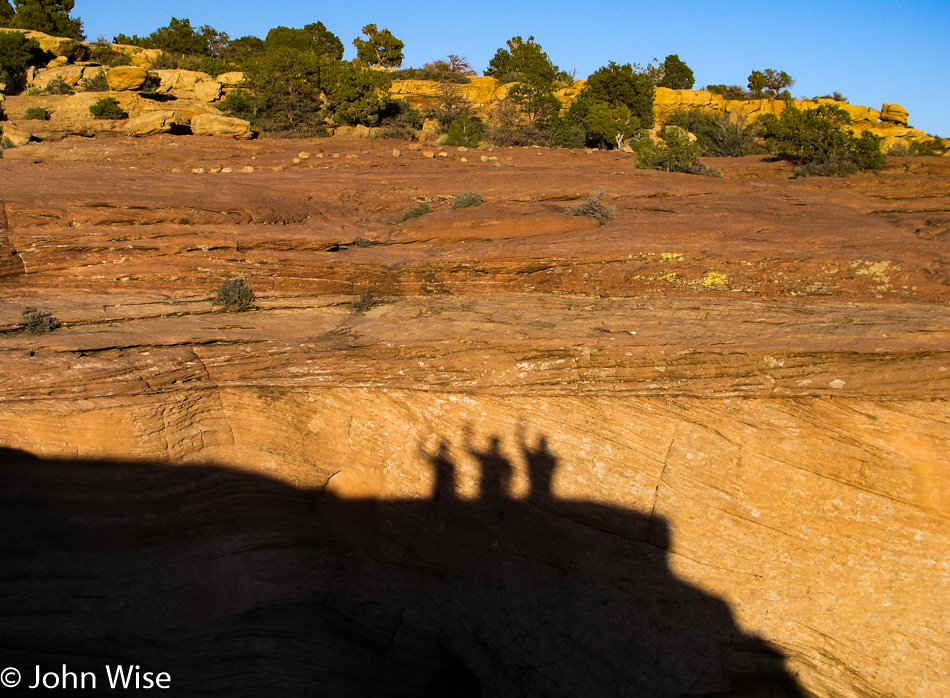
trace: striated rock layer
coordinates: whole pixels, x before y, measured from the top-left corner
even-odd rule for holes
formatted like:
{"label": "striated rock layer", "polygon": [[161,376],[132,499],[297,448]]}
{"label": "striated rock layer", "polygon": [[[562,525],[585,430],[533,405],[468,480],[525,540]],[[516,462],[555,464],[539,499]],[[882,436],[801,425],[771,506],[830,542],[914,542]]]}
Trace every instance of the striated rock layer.
{"label": "striated rock layer", "polygon": [[[788,166],[761,158],[717,161],[723,180],[634,170],[622,154],[516,149],[433,158],[360,142],[229,142],[199,137],[116,138],[104,142],[67,140],[6,154],[0,163],[7,224],[0,237],[10,260],[0,270],[0,429],[3,621],[0,648],[10,665],[88,668],[123,662],[169,673],[183,695],[324,695],[935,696],[950,690],[948,629],[950,316],[947,309],[950,163],[938,158],[895,159],[880,175],[790,181]],[[218,281],[240,275],[258,294],[254,311],[228,314],[210,301]],[[600,187],[616,216],[604,226],[563,212]],[[53,313],[65,326],[46,336],[25,334],[21,315],[28,305]],[[452,194],[480,191],[486,205],[452,210]],[[350,303],[366,290],[380,302],[359,314]],[[401,215],[422,200],[434,213],[404,221]]]}

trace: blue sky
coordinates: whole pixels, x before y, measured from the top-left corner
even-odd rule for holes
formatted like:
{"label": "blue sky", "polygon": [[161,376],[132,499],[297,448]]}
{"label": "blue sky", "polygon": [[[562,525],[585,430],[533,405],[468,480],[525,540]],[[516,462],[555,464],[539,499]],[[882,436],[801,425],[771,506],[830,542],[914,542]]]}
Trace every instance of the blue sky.
{"label": "blue sky", "polygon": [[144,35],[168,23],[171,17],[189,18],[194,26],[207,24],[236,38],[247,34],[263,37],[275,25],[298,27],[321,20],[347,47],[347,59],[356,55],[351,43],[365,23],[387,28],[406,43],[404,67],[418,66],[451,53],[463,56],[481,73],[496,50],[511,36],[534,36],[555,63],[581,79],[609,61],[643,63],[675,52],[694,70],[697,87],[712,83],[744,84],[751,70],[770,68],[786,71],[797,80],[791,91],[795,97],[808,97],[840,91],[853,103],[879,108],[883,102],[899,103],[910,111],[910,125],[950,138],[950,0],[908,2],[809,0],[762,2],[743,0],[564,2],[473,0],[466,2],[324,2],[293,0],[153,0],[133,3],[128,0],[77,0],[72,16],[80,18],[91,41],[101,34],[110,40],[117,33]]}

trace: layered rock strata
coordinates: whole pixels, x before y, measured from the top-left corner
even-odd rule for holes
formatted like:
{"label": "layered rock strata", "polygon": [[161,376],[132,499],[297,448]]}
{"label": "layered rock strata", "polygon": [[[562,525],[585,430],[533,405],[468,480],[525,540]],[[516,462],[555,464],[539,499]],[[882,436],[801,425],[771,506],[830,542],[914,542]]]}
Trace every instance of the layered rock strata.
{"label": "layered rock strata", "polygon": [[[877,175],[791,181],[789,167],[758,157],[719,161],[724,179],[632,170],[622,154],[498,148],[483,162],[446,148],[444,159],[360,142],[240,142],[160,135],[150,140],[66,141],[10,151],[1,162],[12,264],[0,281],[0,427],[5,614],[0,647],[13,665],[135,663],[171,673],[182,693],[446,695],[537,695],[932,696],[948,692],[949,617],[944,607],[950,527],[946,453],[950,452],[947,163],[937,158],[897,160]],[[255,310],[232,314],[211,302],[219,281],[241,275],[257,294]],[[606,225],[564,213],[601,185],[615,216]],[[48,335],[25,334],[21,312],[29,305],[54,314],[65,326]],[[453,210],[453,194],[480,191],[484,206]],[[377,301],[361,313],[352,304],[365,290]],[[402,220],[421,201],[434,212]]]}

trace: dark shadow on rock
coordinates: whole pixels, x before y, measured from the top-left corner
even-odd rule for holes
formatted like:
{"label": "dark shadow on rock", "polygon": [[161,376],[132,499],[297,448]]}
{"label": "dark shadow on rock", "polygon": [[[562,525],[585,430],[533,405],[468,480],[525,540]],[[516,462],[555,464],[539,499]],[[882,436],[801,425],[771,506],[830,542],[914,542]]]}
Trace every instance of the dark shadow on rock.
{"label": "dark shadow on rock", "polygon": [[[739,631],[725,602],[678,579],[667,567],[668,524],[636,512],[580,501],[554,500],[550,482],[558,463],[543,439],[529,445],[518,435],[530,472],[541,479],[527,500],[513,500],[493,485],[487,499],[463,501],[447,490],[456,481],[451,446],[443,440],[427,458],[439,484],[432,500],[345,500],[226,467],[133,463],[42,460],[18,451],[0,448],[0,665],[17,667],[31,684],[37,664],[45,671],[93,672],[98,684],[87,695],[111,695],[104,666],[131,665],[172,675],[169,695],[286,696],[713,696],[803,696],[773,647]],[[479,451],[468,439],[461,450],[494,468],[502,457],[497,443]]]}

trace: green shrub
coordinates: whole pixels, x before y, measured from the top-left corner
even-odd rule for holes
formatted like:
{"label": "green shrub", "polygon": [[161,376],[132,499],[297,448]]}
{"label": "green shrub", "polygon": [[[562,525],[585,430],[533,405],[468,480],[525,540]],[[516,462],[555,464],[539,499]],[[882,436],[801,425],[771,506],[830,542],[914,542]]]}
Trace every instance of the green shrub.
{"label": "green shrub", "polygon": [[478,146],[483,130],[482,122],[476,118],[471,118],[464,116],[454,121],[449,127],[447,131],[443,142],[447,145],[454,146],[462,146],[473,148]]}
{"label": "green shrub", "polygon": [[390,99],[379,113],[380,137],[386,138],[412,140],[416,139],[416,131],[422,129],[424,122],[422,114],[403,99]]}
{"label": "green shrub", "polygon": [[835,91],[830,94],[822,95],[814,98],[817,99],[828,99],[843,103],[848,103],[848,99],[841,93],[837,91]]}
{"label": "green shrub", "polygon": [[349,246],[360,248],[368,248],[373,246],[373,244],[370,240],[366,238],[361,236],[357,236],[350,244]]}
{"label": "green shrub", "polygon": [[585,135],[585,144],[590,147],[605,149],[616,148],[618,135],[625,139],[629,138],[638,132],[641,125],[640,119],[632,115],[630,109],[624,104],[612,105],[606,102],[597,100],[588,102],[582,113],[579,109],[572,116],[580,119],[576,122]]}
{"label": "green shrub", "polygon": [[522,114],[514,103],[506,99],[496,103],[491,115],[487,137],[489,142],[497,146],[506,147],[521,147],[533,145],[548,145],[548,135],[537,122],[531,122]]}
{"label": "green shrub", "polygon": [[64,81],[61,77],[57,77],[47,83],[43,90],[44,94],[55,95],[71,95],[75,93],[71,86]]}
{"label": "green shrub", "polygon": [[744,117],[731,118],[723,114],[694,108],[683,110],[678,110],[669,115],[666,120],[666,125],[679,127],[695,135],[700,149],[700,155],[712,157],[736,157],[760,153],[762,149],[755,138],[753,126],[747,125]]}
{"label": "green shrub", "polygon": [[102,41],[94,43],[91,47],[91,59],[104,65],[111,67],[115,67],[125,65],[132,65],[132,57],[121,51],[114,49],[108,42]]}
{"label": "green shrub", "polygon": [[[148,73],[145,80],[139,90],[139,94],[144,97],[155,98],[161,86],[161,77],[153,73]],[[170,95],[164,94],[162,98],[174,99]]]}
{"label": "green shrub", "polygon": [[694,72],[681,60],[677,54],[672,54],[667,56],[659,68],[662,75],[656,83],[658,87],[663,87],[673,89],[692,89],[694,82]]}
{"label": "green shrub", "polygon": [[887,150],[886,155],[890,157],[900,157],[911,156],[913,153],[913,149],[911,145],[905,142],[898,141],[892,144]]}
{"label": "green shrub", "polygon": [[25,37],[24,33],[11,31],[0,31],[0,83],[6,82],[8,91],[12,89],[11,79],[20,76],[28,66],[40,63],[44,54],[38,42],[34,39]]}
{"label": "green shrub", "polygon": [[99,70],[92,78],[85,78],[80,81],[80,86],[84,91],[91,92],[106,92],[110,90],[106,77],[105,70]]}
{"label": "green shrub", "polygon": [[356,299],[352,303],[353,310],[357,313],[365,313],[377,303],[377,300],[370,291],[365,291]]}
{"label": "green shrub", "polygon": [[880,146],[882,139],[865,130],[860,137],[854,136],[849,127],[851,119],[847,112],[835,105],[821,105],[815,109],[801,110],[788,105],[779,116],[770,113],[760,120],[761,128],[766,147],[771,153],[787,158],[799,165],[795,176],[845,176],[856,171],[876,171],[882,166],[885,159]]}
{"label": "green shrub", "polygon": [[217,105],[220,110],[231,116],[244,119],[249,121],[253,121],[255,117],[255,111],[253,95],[245,89],[234,89],[229,91],[221,102]]}
{"label": "green shrub", "polygon": [[631,117],[639,119],[642,127],[649,128],[653,126],[653,110],[655,91],[649,71],[638,70],[630,64],[621,65],[611,62],[607,66],[600,68],[590,76],[576,99],[572,103],[569,112],[574,114],[579,120],[583,120],[585,110],[592,104],[599,102],[614,107],[624,105],[629,109]]}
{"label": "green shrub", "polygon": [[466,60],[450,54],[447,61],[440,59],[424,64],[422,68],[406,68],[393,71],[392,76],[394,80],[425,80],[437,82],[448,82],[458,84],[467,84],[471,82],[471,76],[475,74]]}
{"label": "green shrub", "polygon": [[948,149],[944,139],[931,135],[930,140],[916,141],[912,141],[910,146],[911,154],[917,156],[940,156],[946,153]]}
{"label": "green shrub", "polygon": [[25,112],[23,118],[26,120],[41,120],[45,121],[50,119],[50,113],[44,107],[30,107]]}
{"label": "green shrub", "polygon": [[229,46],[228,57],[241,59],[239,55],[235,57],[235,52],[230,50],[232,46],[240,46],[239,54],[246,54],[279,48],[291,48],[296,50],[309,52],[338,61],[343,59],[344,47],[338,36],[329,31],[321,21],[305,25],[302,29],[279,26],[271,29],[266,36],[265,40],[259,46],[253,41],[254,37],[244,37],[233,42]]}
{"label": "green shrub", "polygon": [[398,39],[387,29],[379,30],[376,24],[369,24],[362,27],[361,31],[367,39],[356,38],[352,43],[357,48],[357,58],[361,63],[371,67],[399,68],[404,57],[402,50],[404,46],[404,42]]}
{"label": "green shrub", "polygon": [[242,279],[238,278],[222,281],[216,289],[215,304],[226,306],[227,308],[236,312],[241,312],[249,310],[253,305],[256,299],[255,295]]}
{"label": "green shrub", "polygon": [[787,89],[795,83],[794,79],[785,72],[772,69],[768,69],[764,71],[752,71],[748,78],[748,86],[753,95],[757,97],[765,96],[775,99],[792,99]]}
{"label": "green shrub", "polygon": [[200,59],[199,68],[200,72],[207,73],[215,77],[225,73],[237,71],[240,69],[238,65],[228,60],[203,55]]}
{"label": "green shrub", "polygon": [[89,107],[89,112],[95,119],[112,120],[118,120],[127,118],[128,114],[122,109],[115,98],[111,97],[106,97],[100,99],[95,103]]}
{"label": "green shrub", "polygon": [[560,118],[554,123],[549,135],[549,145],[554,147],[563,148],[581,148],[585,147],[586,141],[586,136],[583,128],[577,124],[571,123],[570,119]]}
{"label": "green shrub", "polygon": [[33,307],[25,309],[23,313],[24,329],[30,334],[42,334],[51,332],[60,327],[61,324],[51,313],[40,311]]}
{"label": "green shrub", "polygon": [[90,60],[91,56],[91,50],[86,44],[80,41],[73,40],[61,43],[56,49],[57,56],[65,57],[70,64]]}
{"label": "green shrub", "polygon": [[253,124],[269,131],[290,133],[294,135],[319,135],[324,133],[328,123],[376,125],[389,100],[384,96],[392,82],[385,71],[371,70],[349,63],[291,48],[278,47],[251,58],[244,69],[245,84],[249,91],[247,98]]}
{"label": "green shrub", "polygon": [[714,84],[716,85],[707,85],[704,89],[714,94],[720,95],[727,100],[751,100],[759,97],[738,85]]}
{"label": "green shrub", "polygon": [[583,202],[576,206],[565,211],[566,215],[579,216],[587,216],[596,219],[600,225],[605,225],[609,219],[613,217],[615,210],[601,203],[600,199],[604,194],[604,189],[599,190],[587,196]]}
{"label": "green shrub", "polygon": [[179,69],[179,65],[181,56],[162,51],[149,65],[149,68],[155,70],[172,70]]}
{"label": "green shrub", "polygon": [[8,26],[37,31],[56,37],[63,37],[79,40],[84,40],[82,22],[79,18],[73,19],[68,16],[75,4],[74,0],[13,0],[12,5],[16,8],[14,16],[12,12],[11,3],[6,0],[0,3],[0,17],[5,14],[9,16],[5,22]]}
{"label": "green shrub", "polygon": [[700,153],[699,146],[690,140],[688,134],[681,128],[673,126],[663,128],[659,133],[659,140],[654,140],[648,136],[635,143],[634,147],[637,153],[637,167],[643,169],[664,170],[674,172],[692,173],[698,160]]}
{"label": "green shrub", "polygon": [[473,191],[460,194],[455,197],[451,208],[458,209],[472,207],[482,205],[484,201],[481,195]]}
{"label": "green shrub", "polygon": [[404,221],[431,213],[432,210],[429,204],[425,202],[421,202],[416,207],[405,212],[400,220]]}

